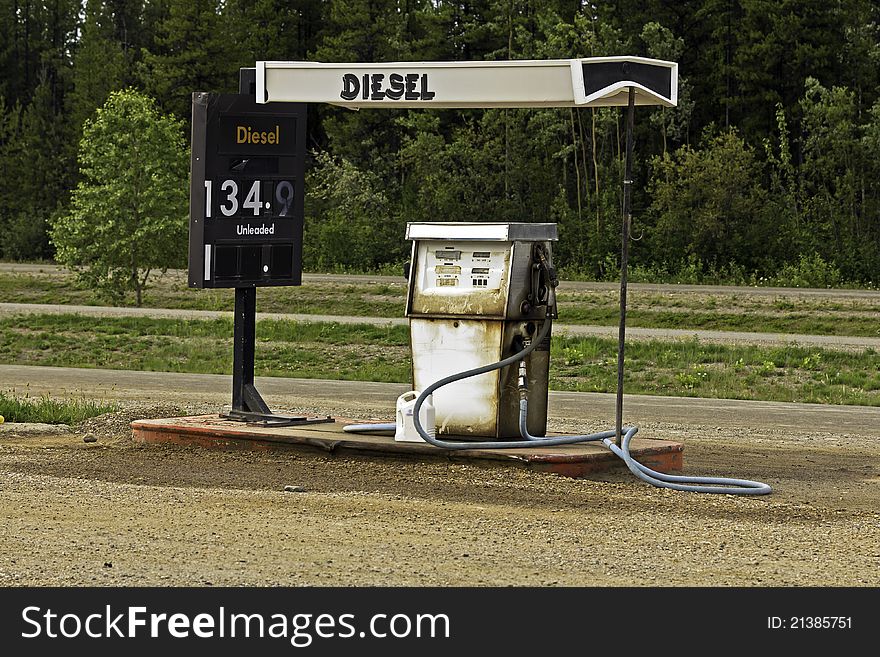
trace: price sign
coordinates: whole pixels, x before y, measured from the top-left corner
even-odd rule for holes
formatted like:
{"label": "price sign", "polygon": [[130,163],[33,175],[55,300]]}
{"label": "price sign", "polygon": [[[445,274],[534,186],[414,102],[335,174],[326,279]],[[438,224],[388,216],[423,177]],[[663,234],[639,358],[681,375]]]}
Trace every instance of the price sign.
{"label": "price sign", "polygon": [[303,180],[305,152],[305,104],[283,103],[270,106],[258,105],[250,95],[195,93],[193,97],[192,174],[190,212],[189,286],[194,287],[246,287],[300,284],[303,211]]}

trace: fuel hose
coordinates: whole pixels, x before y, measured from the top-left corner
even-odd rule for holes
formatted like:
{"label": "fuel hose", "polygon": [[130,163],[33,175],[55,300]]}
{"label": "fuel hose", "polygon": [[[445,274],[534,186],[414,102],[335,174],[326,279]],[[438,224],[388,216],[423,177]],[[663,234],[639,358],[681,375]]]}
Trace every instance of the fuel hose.
{"label": "fuel hose", "polygon": [[[457,441],[443,440],[429,434],[420,423],[419,412],[424,401],[436,390],[451,383],[506,367],[522,361],[546,339],[550,331],[552,321],[546,318],[534,339],[518,352],[500,361],[457,373],[440,379],[421,391],[413,407],[413,426],[424,441],[439,448],[451,450],[486,449],[505,449],[552,446],[599,441],[624,461],[629,470],[638,478],[655,486],[682,491],[737,495],[764,495],[773,491],[766,483],[743,479],[670,475],[653,470],[635,460],[630,453],[630,443],[637,431],[638,427],[624,427],[622,440],[619,446],[612,441],[617,432],[613,429],[590,434],[547,437],[537,437],[529,434],[526,425],[528,403],[525,397],[520,402],[519,426],[522,440],[489,441]],[[395,424],[359,424],[343,427],[346,432],[385,432],[394,430]]]}

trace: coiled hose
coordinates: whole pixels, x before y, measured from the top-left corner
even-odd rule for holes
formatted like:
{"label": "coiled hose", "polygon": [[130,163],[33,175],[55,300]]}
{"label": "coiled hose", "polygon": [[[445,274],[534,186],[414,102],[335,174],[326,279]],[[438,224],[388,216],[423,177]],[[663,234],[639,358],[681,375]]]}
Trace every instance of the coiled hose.
{"label": "coiled hose", "polygon": [[[668,475],[651,469],[635,460],[630,454],[629,445],[638,427],[624,427],[621,445],[617,445],[611,440],[616,434],[615,429],[584,435],[549,437],[537,437],[529,434],[526,426],[527,410],[527,399],[521,399],[519,422],[522,440],[488,441],[475,442],[442,440],[428,434],[419,421],[420,408],[427,397],[439,388],[454,382],[496,370],[521,361],[533,351],[545,340],[550,331],[551,323],[549,319],[544,321],[538,335],[520,351],[503,360],[445,377],[428,386],[417,398],[413,408],[414,428],[425,442],[444,449],[456,450],[477,449],[504,449],[563,445],[594,441],[600,441],[624,461],[630,471],[640,479],[655,486],[683,491],[738,495],[763,495],[772,492],[771,486],[760,482],[742,479]],[[394,431],[395,424],[360,424],[343,427],[346,432],[381,432]]]}

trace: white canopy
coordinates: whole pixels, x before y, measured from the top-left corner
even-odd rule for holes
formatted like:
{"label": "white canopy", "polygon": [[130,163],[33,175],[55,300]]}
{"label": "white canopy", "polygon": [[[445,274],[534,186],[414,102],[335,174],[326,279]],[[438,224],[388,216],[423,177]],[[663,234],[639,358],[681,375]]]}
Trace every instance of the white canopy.
{"label": "white canopy", "polygon": [[445,62],[345,63],[262,61],[256,62],[256,99],[258,103],[283,102],[327,103],[354,108],[372,107],[447,108],[530,107],[592,107],[628,105],[628,88],[634,88],[636,105],[676,106],[677,102],[678,66],[675,62],[625,56],[575,59]]}

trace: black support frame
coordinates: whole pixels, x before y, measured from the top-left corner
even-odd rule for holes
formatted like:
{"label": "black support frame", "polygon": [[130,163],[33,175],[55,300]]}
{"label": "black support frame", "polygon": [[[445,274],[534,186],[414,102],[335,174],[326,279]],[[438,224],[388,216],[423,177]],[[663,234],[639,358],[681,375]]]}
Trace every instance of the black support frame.
{"label": "black support frame", "polygon": [[256,287],[240,287],[235,289],[234,332],[232,385],[232,405],[230,411],[220,415],[227,419],[265,426],[290,426],[334,422],[331,416],[314,417],[280,415],[273,413],[256,388],[254,372],[255,360]]}
{"label": "black support frame", "polygon": [[[258,391],[255,384],[256,286],[235,287],[234,319],[233,369],[232,374],[232,402],[230,411],[219,415],[227,419],[265,426],[291,426],[335,422],[334,418],[327,416],[314,417],[282,415],[273,413]],[[253,94],[254,69],[241,69],[240,73],[239,94]]]}
{"label": "black support frame", "polygon": [[619,447],[622,443],[624,389],[625,347],[629,248],[632,217],[631,203],[632,183],[632,165],[635,95],[634,87],[629,87],[626,121],[625,166],[623,185],[623,196],[621,242],[620,285],[617,370],[616,410],[615,415],[615,444]]}

